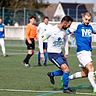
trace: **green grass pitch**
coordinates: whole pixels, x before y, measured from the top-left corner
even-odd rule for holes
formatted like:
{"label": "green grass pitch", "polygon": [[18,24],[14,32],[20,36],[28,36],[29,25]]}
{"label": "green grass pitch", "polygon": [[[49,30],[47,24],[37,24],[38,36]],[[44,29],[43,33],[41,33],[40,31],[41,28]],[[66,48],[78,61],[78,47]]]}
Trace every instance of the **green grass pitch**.
{"label": "green grass pitch", "polygon": [[[27,51],[25,46],[24,41],[16,41],[12,40],[14,41],[6,41],[6,49],[8,56],[9,57],[3,57],[0,49],[0,96],[70,96],[68,95],[70,94],[65,94],[60,91],[61,89],[61,83],[60,81],[61,77],[55,77],[55,81],[56,83],[55,85],[51,85],[49,81],[49,79],[46,74],[49,72],[57,69],[52,63],[48,61],[48,66],[44,66],[42,65],[41,67],[37,66],[37,53],[38,47],[36,47],[36,50],[34,56],[30,59],[30,63],[32,67],[33,68],[27,68],[22,64],[22,60],[23,60],[25,56]],[[70,81],[70,87],[77,93],[73,94],[69,95],[71,96],[85,96],[83,95],[90,96],[94,95],[96,96],[96,94],[94,94],[92,93],[92,89],[89,82],[87,78],[82,78],[84,79],[78,79]],[[70,53],[70,55],[68,59],[69,64],[70,68],[70,74],[71,74],[77,71],[80,71],[80,67],[79,69],[78,64],[79,63],[76,57],[76,55],[75,48],[71,48]],[[92,57],[94,61],[94,65],[96,69],[96,49],[93,49],[93,55]]]}

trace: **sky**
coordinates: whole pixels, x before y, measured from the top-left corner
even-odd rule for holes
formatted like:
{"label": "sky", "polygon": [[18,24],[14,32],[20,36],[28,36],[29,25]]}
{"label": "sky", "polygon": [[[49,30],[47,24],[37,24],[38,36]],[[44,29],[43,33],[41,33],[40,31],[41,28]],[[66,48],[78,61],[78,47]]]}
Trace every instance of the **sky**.
{"label": "sky", "polygon": [[50,3],[56,3],[60,2],[69,3],[96,3],[96,0],[45,0],[48,1]]}

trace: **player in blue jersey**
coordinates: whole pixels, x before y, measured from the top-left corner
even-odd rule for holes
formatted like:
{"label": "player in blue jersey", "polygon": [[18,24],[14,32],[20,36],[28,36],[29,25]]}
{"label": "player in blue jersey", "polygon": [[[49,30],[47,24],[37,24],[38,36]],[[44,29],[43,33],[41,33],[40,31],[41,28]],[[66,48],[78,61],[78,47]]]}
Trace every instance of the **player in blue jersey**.
{"label": "player in blue jersey", "polygon": [[[67,59],[68,53],[68,46],[69,48],[68,41],[68,36],[66,32],[66,29],[70,27],[70,26],[73,21],[74,20],[70,17],[68,16],[64,16],[66,17],[63,17],[60,23],[54,26],[53,26],[46,31],[45,34],[42,35],[42,39],[44,40],[40,40],[39,44],[40,43],[41,43],[39,48],[40,48],[41,58],[44,59],[43,46],[42,48],[43,44],[43,41],[47,39],[48,41],[47,40],[48,44],[48,48],[47,49],[49,60],[59,68],[60,69],[52,72],[48,72],[48,74],[47,74],[50,79],[51,83],[54,84],[55,84],[55,82],[54,77],[57,76],[62,76],[64,84],[63,87],[63,92],[66,93],[72,93],[72,91],[69,87],[68,85],[69,83],[69,67],[66,57]],[[62,43],[64,46],[65,53],[63,55],[62,48]]]}
{"label": "player in blue jersey", "polygon": [[6,56],[5,48],[4,37],[5,37],[4,30],[4,25],[2,19],[0,17],[0,43],[3,55],[4,56]]}
{"label": "player in blue jersey", "polygon": [[82,69],[82,70],[81,72],[77,72],[73,74],[70,76],[69,75],[69,79],[73,79],[83,77],[88,77],[88,79],[91,84],[93,88],[93,91],[96,92],[96,84],[94,78],[94,69],[93,62],[91,56],[92,46],[91,48],[92,38],[92,33],[96,33],[93,29],[91,25],[89,24],[92,17],[91,13],[87,12],[86,11],[83,15],[82,13],[82,18],[83,22],[75,27],[73,27],[71,26],[68,30],[68,31],[72,32],[74,31],[74,35],[76,40],[77,50],[77,57],[80,63],[80,65]]}

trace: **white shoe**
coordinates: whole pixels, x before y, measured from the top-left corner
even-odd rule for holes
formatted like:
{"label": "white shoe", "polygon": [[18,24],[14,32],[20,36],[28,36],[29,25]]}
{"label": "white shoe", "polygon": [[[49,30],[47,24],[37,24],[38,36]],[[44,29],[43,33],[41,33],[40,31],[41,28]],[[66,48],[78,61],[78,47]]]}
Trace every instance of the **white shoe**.
{"label": "white shoe", "polygon": [[94,93],[96,93],[96,86],[93,90]]}

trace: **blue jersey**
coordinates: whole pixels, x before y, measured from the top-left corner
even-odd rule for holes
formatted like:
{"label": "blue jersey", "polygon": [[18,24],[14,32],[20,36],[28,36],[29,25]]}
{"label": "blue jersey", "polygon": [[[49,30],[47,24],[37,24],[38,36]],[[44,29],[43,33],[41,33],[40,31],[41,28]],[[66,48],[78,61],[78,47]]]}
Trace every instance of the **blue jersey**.
{"label": "blue jersey", "polygon": [[[75,28],[77,29],[74,30],[75,40],[76,38],[77,52],[79,52],[84,50],[88,51],[92,51],[91,42],[92,44],[92,37],[93,29],[91,25],[86,25],[82,23],[80,24],[76,27]],[[70,29],[69,30],[72,32]]]}
{"label": "blue jersey", "polygon": [[0,26],[0,38],[4,38],[4,24],[1,23]]}

